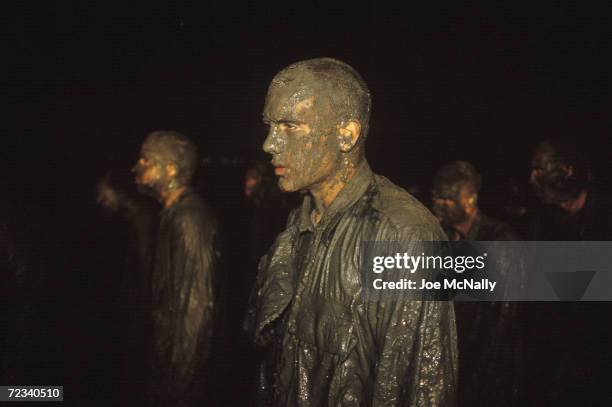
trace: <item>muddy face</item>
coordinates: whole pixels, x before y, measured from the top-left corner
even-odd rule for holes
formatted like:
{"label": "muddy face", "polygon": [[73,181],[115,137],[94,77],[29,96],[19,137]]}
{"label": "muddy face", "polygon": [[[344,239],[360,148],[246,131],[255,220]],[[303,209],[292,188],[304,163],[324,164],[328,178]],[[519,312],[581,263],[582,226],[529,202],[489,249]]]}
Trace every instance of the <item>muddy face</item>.
{"label": "muddy face", "polygon": [[333,113],[333,108],[325,94],[326,90],[304,84],[277,86],[273,83],[268,92],[264,112],[264,121],[270,128],[262,150],[272,155],[272,160],[280,189],[289,192],[307,189],[311,190],[317,186],[333,179],[341,168],[343,160],[340,145],[342,137],[339,130],[342,123]]}
{"label": "muddy face", "polygon": [[530,183],[535,193],[544,203],[553,204],[560,204],[569,201],[575,197],[569,190],[568,185],[568,180],[569,174],[566,168],[556,162],[551,154],[540,153],[535,155],[531,164],[531,168]]}
{"label": "muddy face", "polygon": [[463,223],[469,216],[467,208],[468,202],[472,195],[467,188],[455,185],[447,184],[434,185],[432,193],[432,211],[438,219],[441,225],[446,228]]}
{"label": "muddy face", "polygon": [[132,171],[134,174],[134,180],[140,192],[147,194],[156,198],[159,198],[161,193],[169,182],[169,178],[157,153],[145,144],[142,149],[138,160]]}

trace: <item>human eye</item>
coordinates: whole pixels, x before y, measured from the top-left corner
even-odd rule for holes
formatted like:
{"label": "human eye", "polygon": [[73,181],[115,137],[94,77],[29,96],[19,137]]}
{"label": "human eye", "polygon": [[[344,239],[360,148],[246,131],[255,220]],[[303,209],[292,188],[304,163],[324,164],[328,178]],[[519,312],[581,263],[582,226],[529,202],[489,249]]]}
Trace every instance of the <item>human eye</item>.
{"label": "human eye", "polygon": [[288,121],[283,121],[278,123],[279,127],[280,130],[286,132],[295,132],[299,130],[300,130],[300,125],[297,123],[292,122]]}

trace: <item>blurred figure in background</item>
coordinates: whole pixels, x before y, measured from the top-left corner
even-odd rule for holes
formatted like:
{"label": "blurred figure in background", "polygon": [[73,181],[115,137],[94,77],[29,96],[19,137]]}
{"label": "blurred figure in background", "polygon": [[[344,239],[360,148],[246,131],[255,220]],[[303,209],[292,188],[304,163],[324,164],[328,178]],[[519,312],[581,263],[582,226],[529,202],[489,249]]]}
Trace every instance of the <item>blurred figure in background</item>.
{"label": "blurred figure in background", "polygon": [[[234,297],[232,303],[230,321],[240,320],[245,314],[250,291],[254,284],[260,259],[267,251],[274,241],[275,237],[284,229],[287,217],[291,209],[297,205],[298,194],[283,194],[279,189],[273,172],[275,168],[268,162],[256,161],[248,165],[244,173],[243,206],[240,211],[243,217],[239,233],[235,233],[233,241],[235,249],[244,252],[245,256],[236,257],[231,269],[241,271],[230,276],[233,280],[231,284],[233,288],[229,295]],[[231,351],[238,356],[241,351],[243,356],[239,356],[243,366],[239,371],[234,370],[232,375],[235,379],[236,386],[243,385],[242,391],[251,394],[256,394],[258,383],[252,379],[257,376],[256,371],[258,364],[264,356],[244,334],[240,326],[232,325],[235,332],[233,336],[238,340],[238,346]],[[254,363],[243,363],[251,359]]]}
{"label": "blurred figure in background", "polygon": [[126,268],[130,273],[125,275],[125,286],[132,290],[140,291],[150,283],[151,268],[153,263],[152,255],[154,247],[154,238],[156,230],[156,216],[160,209],[158,203],[151,198],[138,193],[128,172],[114,170],[105,175],[98,185],[96,201],[101,205],[108,214],[120,216],[127,224],[129,232],[128,237],[128,247],[126,261]]}
{"label": "blurred figure in background", "polygon": [[[530,380],[532,403],[537,406],[546,403],[585,405],[595,405],[601,403],[602,397],[610,395],[606,378],[612,363],[612,353],[610,346],[612,339],[612,325],[608,322],[612,311],[611,303],[597,302],[562,302],[558,303],[529,303],[529,331],[528,335],[529,359],[532,364]],[[532,154],[530,182],[542,205],[530,218],[528,236],[529,240],[540,241],[607,241],[612,239],[612,207],[610,195],[593,190],[590,163],[580,144],[569,140],[549,139],[539,144]]]}
{"label": "blurred figure in background", "polygon": [[119,351],[121,369],[119,390],[121,399],[142,403],[142,394],[134,391],[135,384],[142,388],[148,384],[151,329],[151,279],[153,260],[154,242],[159,205],[151,198],[138,193],[129,171],[113,170],[106,174],[98,184],[96,200],[107,214],[121,221],[121,225],[114,225],[113,235],[116,239],[121,236],[126,244],[124,255],[124,267],[119,269],[118,308],[115,312],[118,325],[115,336],[121,336],[115,342],[122,347]]}
{"label": "blurred figure in background", "polygon": [[470,163],[463,161],[454,161],[444,166],[437,171],[434,177],[432,191],[432,210],[440,222],[450,240],[475,240],[486,241],[509,240],[520,240],[510,226],[483,213],[478,208],[478,196],[482,183],[480,174]]}
{"label": "blurred figure in background", "polygon": [[[456,301],[455,305],[459,348],[459,406],[481,405],[508,406],[521,405],[524,400],[524,330],[522,324],[523,304],[516,302],[496,302],[482,301],[476,302]],[[464,161],[454,161],[440,168],[434,176],[432,192],[433,211],[451,240],[490,241],[515,241],[520,239],[510,226],[482,213],[478,205],[478,198],[482,182],[481,174],[469,163]],[[516,290],[524,280],[524,267],[509,253],[494,259],[496,270],[502,271],[499,290]],[[505,250],[494,250],[498,253],[505,253]]]}
{"label": "blurred figure in background", "polygon": [[210,360],[216,309],[217,281],[216,268],[219,260],[217,224],[209,208],[190,187],[190,182],[199,162],[195,144],[183,135],[173,131],[157,131],[148,135],[143,144],[138,161],[134,168],[135,181],[141,191],[155,197],[162,206],[157,236],[152,279],[153,355],[151,398],[151,404],[162,406],[194,406],[206,396],[209,401],[214,392],[206,394],[205,387],[211,380]]}
{"label": "blurred figure in background", "polygon": [[275,182],[273,172],[273,168],[269,163],[259,162],[255,162],[246,169],[245,175],[244,196],[250,206],[258,208],[266,208],[264,207],[276,208],[285,206],[285,197],[281,193]]}
{"label": "blurred figure in background", "polygon": [[567,140],[551,140],[543,142],[537,146],[532,157],[530,181],[535,193],[544,205],[534,215],[530,222],[529,235],[530,240],[610,240],[612,236],[612,206],[609,197],[591,189],[592,174],[588,160],[577,144]]}
{"label": "blurred figure in background", "polygon": [[249,223],[249,240],[250,244],[249,263],[253,268],[247,267],[253,273],[243,280],[246,299],[254,281],[258,261],[266,252],[272,244],[275,238],[283,229],[290,210],[297,205],[298,201],[290,199],[296,195],[282,194],[278,187],[273,172],[272,164],[261,162],[255,162],[248,167],[245,173],[245,179],[244,194],[246,206],[250,216]]}

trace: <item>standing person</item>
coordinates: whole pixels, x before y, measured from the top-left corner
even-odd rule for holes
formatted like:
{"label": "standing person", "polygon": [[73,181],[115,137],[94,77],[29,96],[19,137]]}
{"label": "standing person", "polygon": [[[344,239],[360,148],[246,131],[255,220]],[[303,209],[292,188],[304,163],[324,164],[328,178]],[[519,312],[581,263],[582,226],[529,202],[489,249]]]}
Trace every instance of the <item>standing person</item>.
{"label": "standing person", "polygon": [[[609,302],[561,302],[529,304],[529,325],[528,342],[530,353],[529,359],[534,367],[530,383],[535,404],[567,403],[589,405],[595,405],[610,394],[606,375],[612,362],[612,352],[609,345],[612,340],[612,327],[607,321],[612,310]],[[535,241],[607,241],[612,239],[612,202],[609,195],[592,188],[590,163],[580,144],[570,140],[550,139],[540,143],[532,154],[530,183],[543,205],[533,213],[529,226],[529,239]]]}
{"label": "standing person", "polygon": [[550,139],[540,143],[536,148],[532,157],[530,183],[536,195],[544,205],[532,217],[529,229],[529,240],[556,240],[561,241],[570,240],[612,240],[612,216],[610,211],[612,205],[609,197],[591,188],[591,172],[589,163],[579,146],[570,141]]}
{"label": "standing person", "polygon": [[115,317],[111,320],[116,329],[105,329],[112,332],[112,337],[108,340],[117,348],[119,356],[120,373],[119,398],[134,404],[143,404],[143,394],[133,390],[147,385],[150,372],[149,359],[151,328],[151,278],[153,262],[153,254],[159,208],[157,202],[147,196],[138,193],[129,170],[112,170],[104,176],[98,185],[96,201],[116,222],[111,223],[111,235],[117,252],[124,254],[118,258],[124,263],[123,267],[117,267],[119,284],[116,303],[108,306],[114,306]]}
{"label": "standing person", "polygon": [[[460,366],[458,399],[460,406],[480,405],[484,403],[497,406],[510,406],[524,404],[524,330],[521,323],[524,307],[520,302],[492,301],[471,302],[455,302],[457,321]],[[432,209],[450,239],[454,241],[516,241],[520,239],[510,226],[483,213],[478,206],[478,199],[483,179],[474,166],[464,161],[453,161],[440,168],[434,176],[432,188]],[[500,287],[508,292],[524,281],[523,268],[508,254],[497,259],[497,270],[503,271]],[[504,249],[501,243],[496,252],[502,254]]]}
{"label": "standing person", "polygon": [[399,299],[389,300],[380,297],[365,301],[359,263],[362,256],[361,243],[369,240],[409,242],[414,251],[424,241],[446,240],[441,229],[429,211],[405,191],[371,171],[365,156],[365,140],[368,130],[371,103],[369,90],[360,75],[345,63],[329,58],[319,58],[296,63],[283,70],[273,79],[268,91],[263,116],[270,129],[262,149],[271,155],[280,188],[286,192],[306,190],[302,205],[290,214],[286,228],[277,238],[267,255],[262,258],[245,325],[257,344],[268,347],[268,356],[261,375],[262,403],[281,406],[363,405],[444,406],[453,405],[457,364],[453,303],[433,301],[409,301],[401,294]]}
{"label": "standing person", "polygon": [[519,236],[514,232],[510,226],[483,213],[478,207],[478,199],[482,181],[482,177],[470,163],[463,161],[455,161],[445,165],[437,171],[433,179],[432,198],[432,210],[450,239],[454,241],[463,240],[487,241],[514,240],[520,240]]}
{"label": "standing person", "polygon": [[[283,194],[277,185],[274,173],[274,169],[269,163],[257,162],[247,168],[245,175],[245,185],[244,192],[246,212],[249,216],[248,227],[248,262],[251,266],[245,273],[253,273],[246,276],[241,276],[245,289],[245,295],[247,299],[255,279],[255,274],[259,260],[267,251],[277,236],[284,228],[291,209],[298,205],[293,201],[288,202],[292,194]],[[241,315],[245,313],[243,307]]]}
{"label": "standing person", "polygon": [[198,164],[198,158],[195,145],[185,136],[173,131],[157,131],[148,135],[142,146],[139,159],[134,169],[136,183],[141,190],[154,196],[162,204],[152,278],[153,359],[152,404],[163,406],[191,406],[203,397],[202,389],[206,381],[205,375],[212,341],[215,304],[215,269],[217,261],[217,224],[208,207],[189,185]]}

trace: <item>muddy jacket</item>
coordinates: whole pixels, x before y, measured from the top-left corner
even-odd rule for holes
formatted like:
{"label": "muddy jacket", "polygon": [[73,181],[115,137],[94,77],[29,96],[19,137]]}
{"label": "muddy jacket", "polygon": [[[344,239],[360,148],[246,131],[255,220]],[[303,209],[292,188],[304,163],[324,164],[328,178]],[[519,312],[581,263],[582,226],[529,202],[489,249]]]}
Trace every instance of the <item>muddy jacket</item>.
{"label": "muddy jacket", "polygon": [[216,240],[217,229],[215,221],[208,208],[196,194],[187,189],[173,206],[162,211],[158,235],[154,268],[152,280],[153,332],[153,399],[160,404],[168,403],[174,405],[192,400],[201,380],[211,346],[215,288],[215,269],[217,261]]}
{"label": "muddy jacket", "polygon": [[415,406],[453,406],[457,367],[455,323],[452,302],[410,301],[406,299],[364,301],[362,295],[362,276],[359,270],[362,241],[412,241],[415,252],[419,250],[419,241],[438,241],[446,239],[434,218],[418,201],[383,177],[374,175],[365,162],[326,211],[316,226],[311,222],[311,198],[307,195],[302,206],[290,214],[286,230],[280,234],[267,255],[262,258],[245,325],[258,345],[269,346],[269,383],[262,383],[262,388],[268,390],[267,404],[287,406],[388,405]]}

